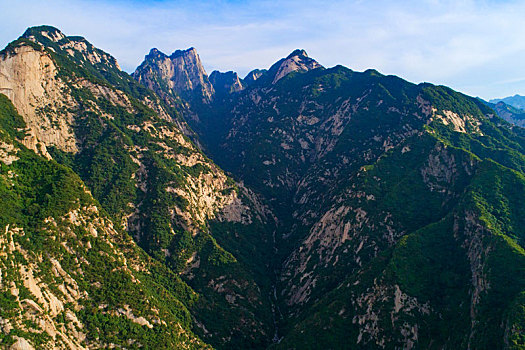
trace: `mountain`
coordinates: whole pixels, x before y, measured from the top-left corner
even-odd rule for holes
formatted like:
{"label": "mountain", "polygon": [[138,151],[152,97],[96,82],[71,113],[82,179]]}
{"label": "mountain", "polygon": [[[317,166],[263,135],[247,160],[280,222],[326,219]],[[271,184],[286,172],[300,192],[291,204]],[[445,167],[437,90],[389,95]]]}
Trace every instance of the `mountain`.
{"label": "mountain", "polygon": [[[275,233],[276,249],[273,265],[277,278],[275,297],[279,312],[277,342],[270,348],[297,349],[338,348],[473,349],[520,348],[524,346],[525,315],[523,311],[525,286],[524,269],[525,207],[521,204],[525,193],[525,131],[500,119],[493,110],[480,101],[442,86],[410,83],[394,76],[385,76],[374,70],[356,72],[341,66],[325,69],[302,50],[296,50],[266,70],[252,72],[244,80],[244,90],[214,100],[204,108],[194,109],[187,120],[214,161],[264,198],[278,219]],[[168,93],[159,85],[152,88],[160,95]]]}
{"label": "mountain", "polygon": [[116,59],[79,36],[67,36],[52,26],[32,27],[0,52],[0,347],[14,349],[62,348],[67,349],[123,348],[228,349],[522,349],[525,345],[525,205],[525,130],[498,117],[490,105],[442,86],[415,84],[371,70],[356,72],[341,66],[326,68],[299,49],[265,69],[251,71],[243,80],[234,72],[213,72],[208,78],[195,49],[177,50],[170,57],[153,48],[133,75],[121,71]]}
{"label": "mountain", "polygon": [[277,68],[277,70],[273,78],[272,84],[274,84],[281,79],[290,73],[295,72],[307,72],[307,71],[319,68],[324,68],[313,59],[309,58],[305,50],[299,50],[299,49],[292,52],[289,56],[273,65],[269,71],[272,72]]}
{"label": "mountain", "polygon": [[516,95],[503,98],[495,99],[490,100],[489,102],[495,104],[499,102],[503,102],[506,104],[518,109],[524,110],[525,108],[525,96],[523,96],[516,94]]}
{"label": "mountain", "polygon": [[[108,230],[105,246],[91,241],[90,254],[99,258],[85,258],[98,279],[74,280],[83,287],[79,292],[85,303],[92,305],[88,312],[81,311],[86,330],[76,341],[79,347],[104,347],[109,343],[126,344],[127,335],[115,340],[117,332],[129,332],[129,344],[146,348],[190,346],[199,347],[206,342],[219,347],[265,347],[270,341],[273,328],[270,295],[272,279],[267,262],[273,248],[271,236],[264,235],[274,227],[273,214],[255,193],[229,177],[197,148],[185,135],[190,129],[179,114],[180,100],[171,100],[165,95],[166,102],[121,70],[113,57],[94,47],[82,37],[66,36],[54,27],[32,27],[0,53],[0,86],[21,116],[27,128],[17,136],[14,146],[5,146],[10,160],[13,147],[26,147],[28,152],[45,158],[48,163],[67,174],[82,185],[85,190],[61,188],[61,180],[42,173],[44,181],[37,177],[40,165],[26,169],[34,178],[19,175],[21,191],[10,187],[10,176],[19,176],[6,167],[2,171],[6,193],[12,193],[20,203],[20,212],[29,217],[20,223],[14,214],[6,215],[2,228],[6,244],[11,244],[10,228],[27,230],[28,241],[39,239],[65,244],[66,256],[63,249],[55,254],[38,253],[28,261],[52,273],[55,259],[62,264],[65,258],[74,270],[78,270],[68,256],[82,258],[84,251],[67,248],[66,232],[88,244],[90,217]],[[8,344],[20,336],[35,346],[59,347],[57,334],[32,324],[28,326],[39,340],[9,326],[1,339]],[[176,52],[168,59],[171,63],[199,73],[199,64],[193,65],[196,56],[190,51]],[[107,274],[120,269],[117,261],[125,267],[125,260],[135,259],[139,273],[148,276],[144,283],[135,275]],[[157,318],[148,317],[141,307],[151,295],[170,305],[150,305]],[[71,216],[83,214],[81,218],[56,232],[46,228],[50,221],[62,222]],[[132,320],[143,315],[149,323],[123,325],[106,315],[114,315]],[[60,285],[43,275],[36,283],[42,289],[54,291]],[[193,76],[185,75],[175,83],[190,89],[199,87]],[[53,195],[74,203],[50,217],[46,212],[64,207]],[[152,292],[128,286],[129,282],[151,285]],[[31,290],[23,296],[39,303],[39,291]],[[33,222],[30,218],[45,204],[51,207]],[[94,283],[103,285],[103,291],[121,291],[100,293],[87,287]],[[17,307],[7,320],[8,325],[25,321],[15,319]],[[10,207],[10,197],[2,195],[2,206]],[[87,203],[72,200],[76,197],[88,196]],[[21,161],[15,161],[12,166],[25,167]],[[7,298],[16,291],[3,290]],[[148,260],[155,268],[148,273]],[[202,97],[203,89],[192,91]],[[127,249],[138,253],[126,256]],[[94,213],[93,205],[100,214],[100,219]],[[136,294],[125,294],[127,289]],[[104,266],[114,266],[106,271]]]}
{"label": "mountain", "polygon": [[152,90],[159,90],[159,86],[164,88],[162,90],[169,94],[162,97],[172,105],[179,95],[188,100],[195,100],[201,102],[208,103],[213,99],[214,91],[213,85],[210,82],[197,53],[193,47],[186,50],[177,50],[168,56],[154,48],[150,52],[146,57],[144,61],[132,75],[136,80]]}
{"label": "mountain", "polygon": [[231,71],[224,73],[217,71],[213,71],[209,78],[209,79],[215,90],[217,94],[223,95],[232,93],[240,91],[244,89],[244,84],[235,72]]}
{"label": "mountain", "polygon": [[525,111],[511,106],[502,101],[495,103],[487,103],[491,108],[495,110],[498,116],[510,123],[517,125],[521,127],[525,127]]}
{"label": "mountain", "polygon": [[1,328],[0,341],[2,348],[16,349],[53,348],[76,349],[137,346],[152,348],[163,346],[188,349],[207,348],[191,331],[191,315],[188,310],[197,300],[197,295],[179,277],[164,266],[148,257],[112,220],[75,173],[71,169],[37,154],[20,143],[30,129],[5,95],[0,95],[0,196],[1,200],[0,223],[2,230],[0,237],[0,267],[2,274],[0,289]]}

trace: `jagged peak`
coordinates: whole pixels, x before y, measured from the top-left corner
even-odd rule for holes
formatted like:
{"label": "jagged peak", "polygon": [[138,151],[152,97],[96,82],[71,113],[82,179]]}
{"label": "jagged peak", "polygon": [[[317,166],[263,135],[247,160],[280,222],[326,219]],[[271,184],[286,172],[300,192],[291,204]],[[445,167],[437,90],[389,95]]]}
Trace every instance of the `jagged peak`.
{"label": "jagged peak", "polygon": [[[210,83],[209,78],[194,47],[183,50],[176,50],[169,56],[167,56],[154,47],[145,59],[132,75],[136,79],[158,93],[160,88],[157,83],[151,80],[150,74],[155,74],[157,79],[164,81],[171,91],[170,94],[175,93],[188,100],[201,100],[205,103],[209,103],[213,99],[214,91],[213,85]],[[167,69],[161,69],[162,66]]]}
{"label": "jagged peak", "polygon": [[24,38],[30,39],[35,36],[40,35],[54,42],[58,42],[66,37],[58,28],[48,25],[37,26],[31,27],[26,30],[22,36]]}
{"label": "jagged peak", "polygon": [[152,48],[149,52],[147,56],[146,56],[147,58],[154,57],[166,57],[168,56],[156,48]]}
{"label": "jagged peak", "polygon": [[288,59],[289,59],[293,57],[303,57],[308,58],[308,56],[307,52],[303,49],[296,49],[285,58]]}
{"label": "jagged peak", "polygon": [[192,56],[196,57],[198,56],[197,51],[194,47],[191,47],[185,50],[177,50],[173,52],[170,56],[170,58],[185,57]]}
{"label": "jagged peak", "polygon": [[270,71],[275,72],[274,78],[272,83],[274,84],[288,74],[295,71],[304,72],[315,69],[324,67],[315,60],[309,57],[304,49],[296,49],[289,55],[285,58],[280,60],[270,68]]}

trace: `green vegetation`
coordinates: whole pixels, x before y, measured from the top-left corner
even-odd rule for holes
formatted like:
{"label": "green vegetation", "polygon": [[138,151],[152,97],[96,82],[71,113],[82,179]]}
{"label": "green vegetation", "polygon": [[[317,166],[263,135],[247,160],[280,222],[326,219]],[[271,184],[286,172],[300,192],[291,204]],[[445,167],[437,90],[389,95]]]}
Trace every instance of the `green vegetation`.
{"label": "green vegetation", "polygon": [[[356,348],[376,348],[380,343],[392,348],[405,346],[408,326],[417,327],[417,348],[502,348],[507,335],[519,347],[524,321],[515,300],[522,300],[522,260],[524,207],[518,199],[523,197],[525,132],[494,116],[494,111],[481,102],[442,86],[427,84],[415,85],[393,76],[385,76],[373,70],[360,73],[338,66],[330,69],[290,74],[270,86],[275,69],[249,85],[245,91],[215,103],[196,120],[189,120],[217,162],[271,201],[272,208],[280,221],[276,233],[278,252],[271,264],[277,268],[288,265],[280,276],[283,301],[279,305],[284,317],[278,325],[285,339],[275,348],[317,349],[321,343],[328,348],[351,348],[360,340]],[[357,318],[368,311],[356,306],[357,299],[378,286],[387,291],[382,301],[371,306],[378,323],[358,323]],[[401,309],[393,322],[395,284],[410,298],[429,308],[428,312]],[[472,270],[478,262],[484,266],[480,272],[490,287],[479,293],[479,302],[471,307],[474,284]],[[289,304],[292,291],[307,287],[305,280],[316,283],[308,289],[304,303]],[[447,126],[438,117],[447,118],[447,110],[455,113],[463,120],[465,132],[457,132],[449,119]],[[479,242],[465,218],[470,215],[479,223],[476,230],[485,234],[474,252],[468,242]],[[342,244],[329,233],[339,227],[339,236],[348,224],[349,236]],[[320,238],[309,237],[317,225],[325,225]],[[347,209],[333,219],[322,216],[343,207]],[[218,239],[231,237],[216,230]]]}
{"label": "green vegetation", "polygon": [[[94,199],[117,231],[126,226],[137,242],[154,260],[136,250],[142,260],[150,261],[148,268],[155,266],[155,273],[130,274],[121,268],[121,259],[113,260],[114,252],[106,245],[88,238],[69,245],[79,249],[88,244],[92,247],[84,256],[91,265],[83,268],[87,283],[81,285],[92,297],[82,313],[82,321],[87,323],[91,340],[130,346],[119,332],[139,340],[136,347],[157,348],[162,340],[167,348],[174,348],[181,336],[174,332],[169,336],[164,332],[179,323],[185,331],[194,328],[206,341],[219,346],[230,343],[242,348],[256,344],[260,348],[270,341],[264,334],[270,332],[270,305],[257,286],[263,274],[260,267],[255,274],[243,265],[211,235],[207,223],[197,218],[201,215],[180,192],[195,192],[192,183],[218,179],[220,170],[192,144],[175,123],[159,118],[158,111],[163,108],[177,123],[184,123],[172,102],[165,104],[153,93],[119,70],[114,59],[79,37],[63,37],[57,29],[43,26],[28,29],[17,45],[24,45],[29,38],[54,60],[58,70],[58,77],[68,85],[64,92],[71,95],[78,107],[68,110],[74,117],[73,129],[79,150],[77,154],[67,153],[54,146],[48,149],[54,160],[53,164],[78,174]],[[125,307],[125,303],[130,304],[136,317],[148,315],[147,306],[162,309],[163,314],[158,316],[168,325],[154,327],[138,326],[120,315],[112,314],[112,310]],[[225,179],[225,184],[216,190],[216,196],[227,196],[239,190],[232,179]],[[211,326],[216,308],[222,309],[228,322],[223,325]],[[129,249],[127,234],[119,233],[119,249]],[[217,291],[213,285],[216,279],[225,279],[229,287]],[[195,255],[200,265],[191,272],[188,268],[188,260]],[[193,324],[196,319],[214,332],[207,334]],[[191,166],[183,165],[179,157],[200,160]],[[226,299],[228,293],[239,296],[233,304]],[[79,229],[74,232],[79,237],[89,236],[88,232]],[[64,264],[73,269],[75,262],[71,256]],[[252,335],[252,324],[257,324],[261,331]],[[141,279],[141,288],[135,287],[134,278]],[[144,294],[153,301],[144,306]],[[268,289],[269,282],[265,280],[264,294]],[[109,306],[97,310],[96,304]],[[258,230],[262,230],[263,223],[257,222]],[[45,114],[49,111],[42,108],[39,113]],[[74,44],[76,49],[65,51]],[[222,337],[231,332],[232,338]],[[245,244],[258,244],[249,240]],[[64,248],[56,247],[64,254]],[[31,210],[41,210],[34,206]]]}
{"label": "green vegetation", "polygon": [[[182,344],[193,344],[196,349],[205,346],[191,334],[192,322],[189,310],[199,297],[176,275],[164,266],[152,260],[134,244],[127,234],[110,229],[110,219],[104,213],[100,214],[87,208],[99,205],[86,190],[80,178],[67,167],[42,158],[15,141],[18,128],[23,126],[12,105],[1,95],[0,130],[2,137],[11,134],[12,138],[8,141],[15,146],[15,154],[19,159],[8,165],[0,161],[0,226],[2,230],[2,249],[5,253],[0,259],[3,285],[0,289],[0,307],[3,316],[14,322],[21,317],[18,300],[29,299],[39,301],[18,279],[19,266],[36,269],[38,276],[53,293],[59,297],[64,295],[58,286],[65,282],[61,277],[54,275],[50,260],[55,259],[68,274],[74,278],[80,292],[86,295],[78,300],[81,312],[73,305],[66,304],[66,309],[73,311],[85,327],[88,343],[129,345],[128,340],[134,340],[132,348],[174,348]],[[37,346],[48,344],[52,339],[30,319],[23,317],[24,331],[17,327],[8,334],[2,333],[0,340],[2,346],[12,343],[14,336],[24,337]],[[136,323],[124,316],[118,314],[117,310],[129,308],[138,317],[160,317],[164,323],[150,328]],[[124,263],[125,260],[142,265],[141,272],[129,270]],[[6,243],[12,238],[23,252],[15,251],[10,253]],[[6,227],[23,229],[23,234],[7,236]],[[10,290],[10,281],[14,282],[19,290],[18,299]],[[88,224],[97,228],[98,234],[94,237],[88,230]],[[56,322],[68,323],[62,315],[56,316]],[[86,225],[75,225],[75,220],[86,220]],[[180,333],[173,331],[178,325],[182,327]]]}
{"label": "green vegetation", "polygon": [[7,137],[11,139],[22,139],[25,135],[24,129],[27,127],[23,119],[16,111],[14,107],[8,98],[4,95],[0,93],[0,110],[2,114],[2,118],[0,118],[0,127],[2,140]]}
{"label": "green vegetation", "polygon": [[[30,271],[44,289],[65,301],[63,310],[50,317],[55,324],[72,329],[71,312],[78,318],[87,337],[84,345],[132,348],[203,348],[206,342],[217,348],[328,348],[395,349],[413,346],[424,349],[525,349],[525,131],[500,120],[486,104],[442,86],[418,85],[371,70],[361,73],[342,67],[292,73],[271,85],[278,64],[239,93],[217,95],[213,103],[196,103],[202,95],[190,96],[192,111],[163,80],[157,81],[159,97],[119,70],[115,60],[80,37],[63,37],[54,27],[33,27],[4,50],[0,56],[15,54],[19,46],[29,46],[49,54],[75,103],[73,128],[79,152],[74,155],[49,146],[53,160],[46,160],[18,143],[25,135],[25,123],[5,96],[0,95],[0,143],[13,162],[0,162],[0,266],[3,282],[0,288],[0,312],[18,325],[10,332],[0,333],[0,346],[8,347],[18,335],[43,348],[53,341],[25,311],[22,302],[45,309],[45,302],[27,286]],[[270,210],[262,209],[248,191],[227,177],[191,143],[178,126],[184,113],[199,117],[188,119],[215,160],[262,197]],[[243,201],[230,208],[240,221],[205,215],[195,203],[234,194]],[[276,328],[282,341],[269,346]],[[75,44],[83,49],[67,52],[64,48]],[[50,111],[43,107],[37,111],[45,116]]]}

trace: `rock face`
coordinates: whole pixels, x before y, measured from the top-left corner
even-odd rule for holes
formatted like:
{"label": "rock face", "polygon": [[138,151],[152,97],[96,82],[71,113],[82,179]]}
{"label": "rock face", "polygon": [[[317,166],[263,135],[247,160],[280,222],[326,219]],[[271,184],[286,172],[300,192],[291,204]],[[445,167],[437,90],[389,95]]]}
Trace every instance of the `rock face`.
{"label": "rock face", "polygon": [[213,86],[217,94],[226,95],[231,93],[238,92],[244,89],[244,85],[235,72],[231,71],[224,73],[217,71],[213,71],[209,79]]}
{"label": "rock face", "polygon": [[52,59],[42,51],[32,46],[27,45],[15,48],[11,51],[4,51],[0,56],[0,91],[10,98],[20,113],[26,116],[26,121],[30,128],[31,132],[29,137],[40,140],[44,145],[57,147],[67,152],[78,152],[76,141],[72,130],[73,116],[69,111],[76,107],[76,102],[63,92],[69,88],[57,78],[58,71]]}
{"label": "rock face", "polygon": [[186,50],[178,50],[167,56],[155,48],[146,56],[144,61],[132,75],[136,80],[153,90],[159,90],[159,87],[165,87],[164,90],[171,91],[189,100],[195,99],[200,102],[207,103],[213,101],[214,90],[213,86],[210,82],[195,48],[190,48]]}
{"label": "rock face", "polygon": [[278,62],[270,68],[269,72],[276,72],[273,76],[272,84],[274,84],[285,76],[292,72],[306,72],[314,69],[323,68],[318,62],[308,56],[305,50],[297,49],[291,53],[288,57]]}
{"label": "rock face", "polygon": [[[275,63],[268,71],[253,71],[242,81],[246,83],[242,91],[217,99],[206,111],[194,110],[196,117],[187,119],[215,161],[264,197],[277,217],[274,269],[277,273],[274,299],[282,318],[277,322],[285,334],[277,334],[275,348],[352,348],[412,349],[424,348],[504,348],[510,344],[520,344],[519,335],[525,324],[515,306],[524,303],[520,295],[525,289],[525,283],[516,281],[514,269],[524,267],[521,223],[525,217],[519,200],[525,193],[525,184],[515,172],[524,173],[524,131],[503,122],[484,103],[448,89],[427,84],[415,85],[393,76],[384,76],[376,71],[354,72],[341,66],[325,69],[299,49]],[[496,302],[500,293],[508,296],[506,304]],[[510,265],[496,261],[502,256],[512,261]],[[504,145],[506,156],[501,156],[497,145]],[[504,226],[493,226],[493,219]],[[510,253],[514,244],[521,247]]]}
{"label": "rock face", "polygon": [[31,345],[25,338],[17,337],[15,343],[11,345],[10,350],[32,350],[34,349]]}

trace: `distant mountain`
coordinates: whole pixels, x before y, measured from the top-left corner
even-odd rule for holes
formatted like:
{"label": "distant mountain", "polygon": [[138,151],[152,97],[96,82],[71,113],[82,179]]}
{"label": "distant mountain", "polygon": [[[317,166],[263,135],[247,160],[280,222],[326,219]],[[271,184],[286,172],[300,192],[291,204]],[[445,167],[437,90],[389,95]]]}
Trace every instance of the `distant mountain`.
{"label": "distant mountain", "polygon": [[516,94],[516,95],[503,98],[495,99],[490,100],[489,102],[495,104],[499,102],[503,102],[508,105],[517,108],[521,110],[525,110],[525,96],[523,96]]}
{"label": "distant mountain", "polygon": [[[277,274],[276,301],[280,315],[274,348],[291,349],[346,348],[381,349],[475,349],[518,348],[523,345],[525,280],[521,272],[525,267],[525,207],[521,204],[525,193],[525,131],[502,120],[484,103],[445,87],[428,84],[415,85],[394,76],[385,76],[374,70],[356,72],[341,66],[325,69],[302,50],[296,50],[267,69],[250,73],[242,90],[233,92],[195,109],[188,121],[214,160],[265,198],[278,218],[274,267]],[[161,95],[170,93],[157,84],[155,91]]]}
{"label": "distant mountain", "polygon": [[525,128],[525,111],[509,105],[502,101],[496,103],[484,102],[495,111],[496,111],[497,115],[508,122]]}
{"label": "distant mountain", "polygon": [[195,48],[190,48],[186,50],[177,50],[168,56],[154,48],[150,52],[146,57],[144,61],[132,75],[136,80],[149,88],[154,90],[163,87],[163,91],[168,94],[163,98],[171,104],[180,96],[188,100],[192,100],[196,99],[200,102],[208,103],[213,99],[214,89],[203,67]]}
{"label": "distant mountain", "polygon": [[216,93],[222,95],[240,91],[244,89],[244,84],[242,80],[238,77],[237,73],[231,71],[223,73],[218,71],[213,71],[209,78],[209,79],[213,86]]}

